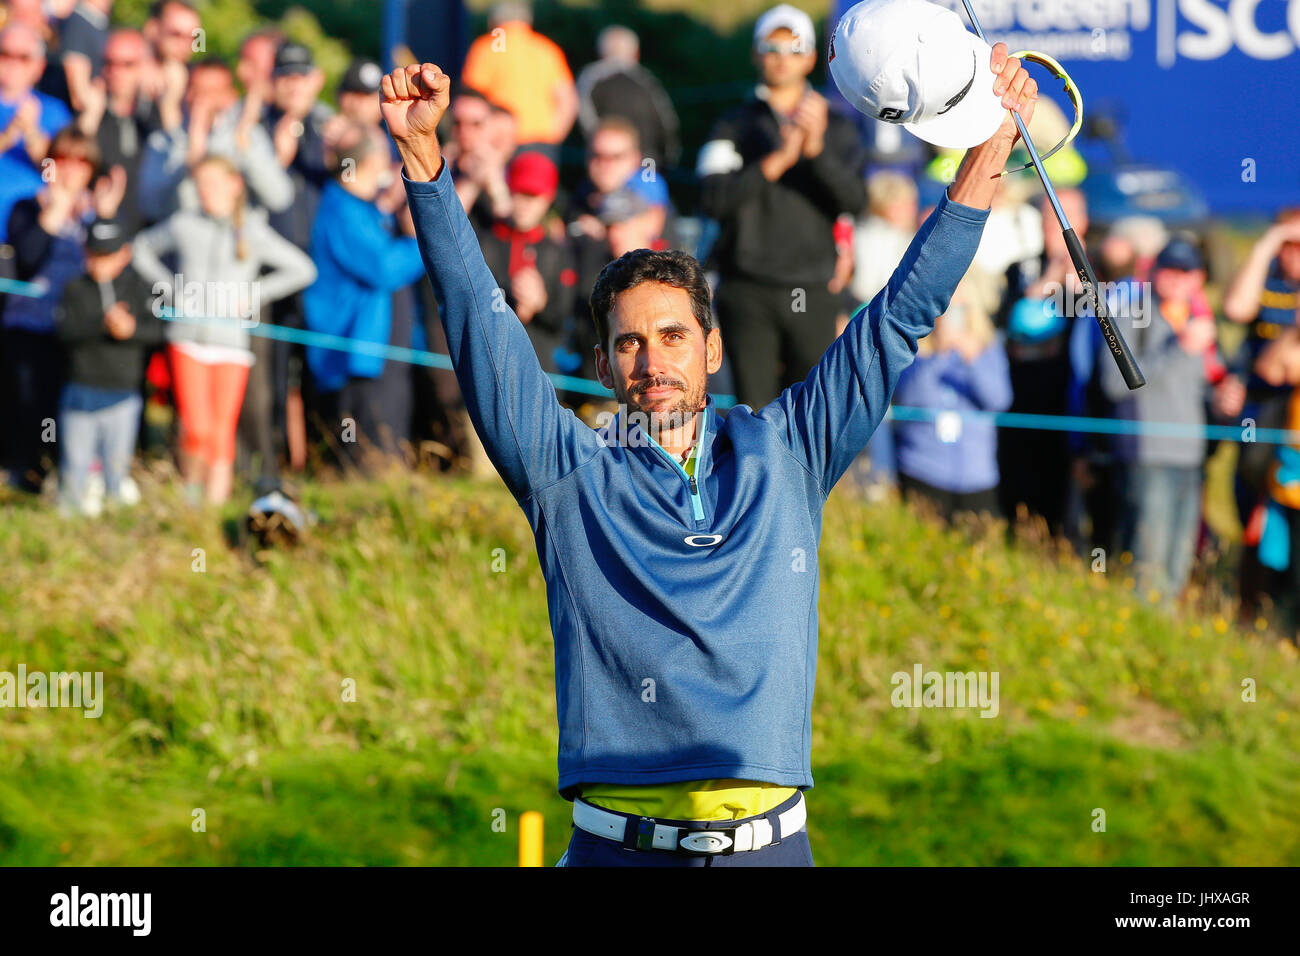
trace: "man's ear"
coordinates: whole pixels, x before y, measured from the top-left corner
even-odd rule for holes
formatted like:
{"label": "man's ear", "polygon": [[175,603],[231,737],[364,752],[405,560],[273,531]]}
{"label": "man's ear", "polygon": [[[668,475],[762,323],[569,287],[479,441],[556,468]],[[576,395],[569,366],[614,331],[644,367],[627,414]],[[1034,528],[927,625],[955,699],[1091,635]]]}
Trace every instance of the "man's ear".
{"label": "man's ear", "polygon": [[593,349],[595,357],[595,366],[598,379],[603,386],[612,390],[614,387],[614,381],[611,373],[609,361],[602,346],[597,344]]}
{"label": "man's ear", "polygon": [[722,338],[721,331],[716,327],[706,331],[706,372],[711,375],[718,372],[722,364],[723,356]]}

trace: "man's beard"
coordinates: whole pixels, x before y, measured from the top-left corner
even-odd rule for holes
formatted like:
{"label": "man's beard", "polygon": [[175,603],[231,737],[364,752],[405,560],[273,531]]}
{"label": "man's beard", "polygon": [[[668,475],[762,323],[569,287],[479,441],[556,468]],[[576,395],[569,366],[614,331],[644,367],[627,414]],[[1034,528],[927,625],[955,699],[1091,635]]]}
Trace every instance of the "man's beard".
{"label": "man's beard", "polygon": [[[682,427],[690,422],[693,416],[704,408],[707,402],[707,376],[693,391],[687,392],[685,383],[679,379],[665,376],[646,382],[640,382],[629,392],[616,396],[628,412],[638,412],[649,422],[646,426],[657,440],[662,432]],[[646,390],[657,387],[671,387],[681,390],[679,397],[666,408],[659,408],[652,411],[646,410],[639,401]]]}

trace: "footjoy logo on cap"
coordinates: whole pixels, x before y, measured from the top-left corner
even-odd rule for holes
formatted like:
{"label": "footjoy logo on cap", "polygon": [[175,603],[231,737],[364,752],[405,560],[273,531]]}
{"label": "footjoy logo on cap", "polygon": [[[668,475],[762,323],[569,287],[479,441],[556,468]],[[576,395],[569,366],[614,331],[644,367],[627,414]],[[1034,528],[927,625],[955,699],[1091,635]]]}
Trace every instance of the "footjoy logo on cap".
{"label": "footjoy logo on cap", "polygon": [[836,86],[850,104],[870,118],[901,125],[922,140],[944,148],[967,148],[989,139],[1007,115],[993,89],[992,77],[980,81],[980,65],[990,63],[991,47],[966,28],[964,21],[946,6],[927,0],[861,0],[845,12],[837,23],[828,52],[828,68]]}

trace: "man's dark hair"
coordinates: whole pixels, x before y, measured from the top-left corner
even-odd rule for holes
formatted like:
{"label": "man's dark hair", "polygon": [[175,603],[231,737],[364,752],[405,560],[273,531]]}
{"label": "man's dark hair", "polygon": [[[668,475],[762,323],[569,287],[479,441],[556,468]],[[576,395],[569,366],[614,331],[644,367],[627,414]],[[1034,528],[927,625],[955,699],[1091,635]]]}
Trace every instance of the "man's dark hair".
{"label": "man's dark hair", "polygon": [[702,269],[696,259],[687,253],[675,250],[657,251],[638,249],[626,253],[606,265],[597,279],[590,297],[590,307],[601,348],[608,348],[608,316],[617,295],[645,282],[656,282],[686,291],[690,296],[692,312],[706,335],[714,326],[711,308],[711,293]]}
{"label": "man's dark hair", "polygon": [[245,47],[252,41],[265,38],[271,41],[277,49],[287,40],[283,30],[275,26],[268,26],[258,28],[246,34],[239,45],[239,51],[241,56]]}
{"label": "man's dark hair", "polygon": [[633,149],[639,153],[642,149],[640,133],[636,126],[628,119],[622,115],[615,114],[602,117],[593,130],[587,141],[587,145],[589,149],[597,134],[602,132],[609,131],[621,133],[629,137],[632,142]]}
{"label": "man's dark hair", "polygon": [[467,85],[461,85],[451,97],[452,101],[463,98],[480,100],[490,106],[491,102],[485,94],[480,90],[474,87]]}
{"label": "man's dark hair", "polygon": [[230,65],[222,58],[214,54],[210,54],[191,63],[190,68],[191,73],[200,70],[219,70],[234,78],[234,72]]}
{"label": "man's dark hair", "polygon": [[47,149],[47,157],[51,160],[62,157],[70,157],[82,159],[92,167],[92,177],[99,177],[101,162],[101,154],[97,137],[85,134],[74,124],[69,124],[58,131],[52,138]]}
{"label": "man's dark hair", "polygon": [[156,19],[160,18],[163,12],[168,6],[177,5],[185,8],[191,12],[197,14],[198,10],[196,4],[191,0],[156,0],[149,6],[148,15],[148,19]]}

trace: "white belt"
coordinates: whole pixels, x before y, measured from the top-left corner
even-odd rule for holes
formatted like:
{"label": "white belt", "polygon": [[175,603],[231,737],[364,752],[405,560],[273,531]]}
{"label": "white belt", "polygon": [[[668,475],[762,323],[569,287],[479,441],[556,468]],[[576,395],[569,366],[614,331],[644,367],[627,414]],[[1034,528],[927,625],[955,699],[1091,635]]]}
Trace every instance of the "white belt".
{"label": "white belt", "polygon": [[779,833],[774,833],[770,819],[761,817],[737,826],[717,829],[690,829],[663,824],[646,817],[636,818],[609,812],[578,798],[574,800],[573,821],[576,826],[591,834],[618,842],[624,843],[627,825],[641,828],[637,842],[639,848],[706,853],[735,852],[761,849],[802,829],[806,821],[806,807],[801,791],[794,805],[777,816]]}

